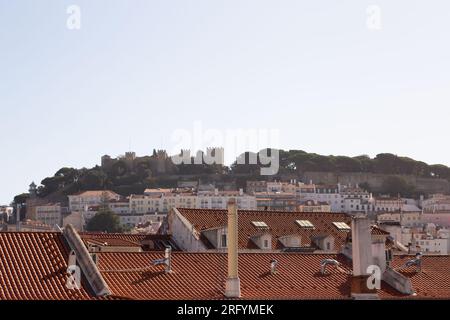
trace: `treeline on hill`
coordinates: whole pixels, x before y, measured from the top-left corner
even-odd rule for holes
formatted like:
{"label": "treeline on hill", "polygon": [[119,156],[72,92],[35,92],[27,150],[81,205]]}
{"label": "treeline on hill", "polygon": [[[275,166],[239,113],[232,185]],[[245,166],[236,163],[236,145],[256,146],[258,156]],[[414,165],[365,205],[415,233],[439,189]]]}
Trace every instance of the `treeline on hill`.
{"label": "treeline on hill", "polygon": [[[131,167],[124,161],[120,160],[116,162],[109,168],[103,168],[99,166],[89,169],[62,168],[56,172],[54,176],[43,179],[38,189],[38,195],[43,198],[53,194],[67,195],[86,190],[95,190],[110,189],[122,195],[128,195],[134,193],[142,193],[145,188],[160,187],[176,187],[178,178],[185,176],[191,179],[199,179],[206,182],[213,175],[218,176],[221,181],[236,181],[239,186],[244,185],[246,180],[257,179],[272,179],[286,174],[300,177],[305,172],[311,171],[334,172],[361,172],[387,174],[393,176],[387,181],[384,190],[389,193],[395,193],[410,194],[414,192],[413,188],[397,175],[413,175],[418,177],[450,179],[450,168],[443,165],[431,165],[405,157],[400,157],[389,153],[379,154],[374,158],[364,155],[355,157],[339,156],[326,156],[297,150],[279,151],[280,168],[277,177],[271,176],[260,176],[259,171],[260,167],[259,158],[257,164],[240,164],[234,163],[229,167],[218,165],[208,165],[204,163],[200,165],[174,165],[169,158],[165,160],[166,171],[162,173],[155,170],[154,157],[145,157],[137,158]],[[24,195],[18,195],[17,201],[22,202]],[[250,153],[246,153],[240,156],[245,156],[248,163]],[[365,188],[371,188],[367,184]]]}

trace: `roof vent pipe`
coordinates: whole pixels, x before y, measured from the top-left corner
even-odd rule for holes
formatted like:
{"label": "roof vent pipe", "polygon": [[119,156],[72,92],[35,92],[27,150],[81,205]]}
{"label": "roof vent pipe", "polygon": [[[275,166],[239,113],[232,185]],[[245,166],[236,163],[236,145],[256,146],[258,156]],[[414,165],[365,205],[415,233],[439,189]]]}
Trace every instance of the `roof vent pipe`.
{"label": "roof vent pipe", "polygon": [[321,274],[324,275],[326,274],[326,266],[329,265],[335,266],[337,268],[340,264],[337,260],[333,259],[326,259],[322,260],[320,265],[321,267]]}
{"label": "roof vent pipe", "polygon": [[419,253],[416,253],[415,258],[410,260],[406,262],[404,266],[406,267],[415,266],[417,267],[417,272],[421,272],[422,257],[422,253],[421,252],[417,252]]}
{"label": "roof vent pipe", "polygon": [[165,256],[163,259],[159,259],[153,260],[152,264],[155,266],[160,265],[164,265],[165,267],[165,273],[169,273],[172,272],[171,267],[171,247],[169,246],[167,246],[165,250]]}
{"label": "roof vent pipe", "polygon": [[278,261],[274,259],[275,260],[271,260],[270,269],[271,267],[271,274],[273,275],[277,273],[277,269]]}
{"label": "roof vent pipe", "polygon": [[172,248],[170,246],[166,246],[165,253],[166,267],[165,271],[166,273],[170,273],[172,271],[171,268],[171,256]]}

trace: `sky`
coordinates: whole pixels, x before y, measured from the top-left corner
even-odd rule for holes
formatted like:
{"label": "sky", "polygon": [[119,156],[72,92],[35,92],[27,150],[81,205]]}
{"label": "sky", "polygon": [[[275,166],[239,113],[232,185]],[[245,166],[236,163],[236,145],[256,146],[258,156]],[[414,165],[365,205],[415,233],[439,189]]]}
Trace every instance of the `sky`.
{"label": "sky", "polygon": [[[60,0],[0,0],[0,116],[2,127],[0,138],[0,205],[11,202],[14,195],[26,191],[32,180],[38,183],[62,167],[91,167],[99,164],[102,154],[116,156],[130,150],[140,155],[150,154],[154,148],[172,150],[180,146],[180,135],[189,135],[193,146],[219,143],[205,138],[211,130],[224,137],[237,130],[256,130],[261,138],[243,143],[246,150],[258,151],[261,146],[347,156],[388,152],[428,162],[450,165],[449,129],[450,85],[450,1],[330,0],[307,1],[295,0],[157,0]],[[68,19],[75,17],[66,10],[73,4],[79,8],[79,29],[68,28]],[[225,156],[229,163],[239,149],[232,148]],[[200,143],[193,132],[201,126]],[[264,130],[273,133],[263,140]]]}

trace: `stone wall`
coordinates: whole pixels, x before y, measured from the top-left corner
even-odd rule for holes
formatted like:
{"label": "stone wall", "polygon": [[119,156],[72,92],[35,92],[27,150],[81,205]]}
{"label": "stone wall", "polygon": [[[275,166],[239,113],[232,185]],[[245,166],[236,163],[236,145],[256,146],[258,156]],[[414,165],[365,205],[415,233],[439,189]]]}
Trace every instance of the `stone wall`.
{"label": "stone wall", "polygon": [[[373,191],[380,191],[384,180],[391,175],[383,174],[357,172],[346,172],[342,173],[326,172],[304,172],[302,179],[305,183],[309,183],[311,179],[315,183],[335,184],[339,183],[344,184],[353,184],[351,185],[360,184],[366,182],[370,185]],[[421,178],[410,175],[402,175],[403,178],[409,183],[415,186],[417,191],[425,193],[446,193],[450,192],[450,182],[444,179]]]}

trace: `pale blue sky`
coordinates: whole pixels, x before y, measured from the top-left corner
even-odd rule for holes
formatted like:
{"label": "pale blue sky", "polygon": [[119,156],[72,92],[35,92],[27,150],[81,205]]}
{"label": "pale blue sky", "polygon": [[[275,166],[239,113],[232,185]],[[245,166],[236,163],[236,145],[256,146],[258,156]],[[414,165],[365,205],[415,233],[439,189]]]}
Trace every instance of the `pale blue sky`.
{"label": "pale blue sky", "polygon": [[[280,145],[274,147],[297,149],[326,154],[354,155],[387,152],[408,156],[431,163],[450,164],[450,152],[448,148],[450,92],[450,1],[370,1],[230,0],[152,1],[75,0],[67,1],[43,0],[0,0],[0,115],[2,121],[0,171],[0,203],[9,203],[15,194],[25,191],[32,180],[39,182],[63,166],[90,167],[98,163],[102,154],[118,155],[132,148],[138,155],[149,154],[154,147],[171,149],[170,138],[175,129],[192,129],[194,121],[202,121],[204,127],[221,130],[237,128],[274,128],[280,130]],[[372,4],[379,5],[382,11],[382,30],[373,32],[366,27],[366,7]],[[78,4],[81,9],[81,31],[71,31],[66,28],[67,5]]]}

